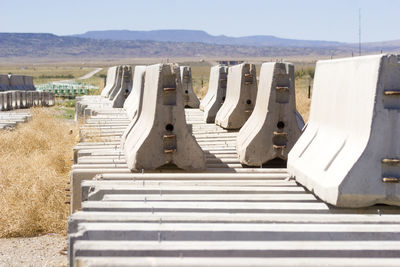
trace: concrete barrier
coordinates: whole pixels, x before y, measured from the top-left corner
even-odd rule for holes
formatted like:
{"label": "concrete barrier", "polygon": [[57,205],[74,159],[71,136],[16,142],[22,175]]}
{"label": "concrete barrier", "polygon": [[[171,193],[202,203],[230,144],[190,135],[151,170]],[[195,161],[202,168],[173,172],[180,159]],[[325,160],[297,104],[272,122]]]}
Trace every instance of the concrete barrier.
{"label": "concrete barrier", "polygon": [[286,161],[288,153],[291,149],[301,134],[301,130],[305,124],[299,125],[297,121],[296,108],[294,66],[289,63],[278,63],[272,62],[262,64],[260,72],[259,84],[255,108],[253,113],[238,133],[237,142],[237,150],[241,163],[252,166],[259,166],[274,159],[281,159]]}
{"label": "concrete barrier", "polygon": [[24,76],[22,75],[12,75],[9,77],[10,85],[10,89],[13,90],[26,90],[25,87]]}
{"label": "concrete barrier", "polygon": [[126,100],[130,93],[132,89],[132,67],[130,66],[124,66],[120,69],[122,69],[121,78],[121,85],[114,98],[112,102],[112,107],[115,108],[122,108],[124,105],[125,100]]}
{"label": "concrete barrier", "polygon": [[6,74],[0,74],[0,91],[6,91],[10,89],[10,85],[9,76]]}
{"label": "concrete barrier", "polygon": [[142,97],[144,85],[144,81],[146,66],[136,66],[135,65],[132,91],[124,103],[124,106],[123,106],[126,111],[128,118],[132,121],[136,121],[137,119],[140,115],[142,104]]}
{"label": "concrete barrier", "polygon": [[187,66],[181,66],[180,69],[180,74],[181,78],[182,88],[184,95],[184,107],[197,108],[199,107],[200,103],[200,102],[193,90],[192,78],[191,67]]}
{"label": "concrete barrier", "polygon": [[361,207],[381,203],[400,206],[400,56],[390,55],[376,55],[353,58],[323,61],[317,63],[309,122],[304,132],[289,154],[288,159],[288,170],[295,179],[310,190],[323,200],[333,205],[343,207]]}
{"label": "concrete barrier", "polygon": [[227,84],[227,89],[226,100],[218,112],[215,119],[215,123],[225,129],[240,129],[252,113],[255,103],[257,91],[256,69],[254,64],[243,63],[243,64],[236,65],[229,68],[229,72]]}
{"label": "concrete barrier", "polygon": [[218,111],[223,104],[225,100],[226,96],[226,92],[228,71],[228,67],[224,65],[218,65],[212,67],[210,71],[210,77],[208,90],[206,95],[201,102],[200,106],[200,110],[204,111],[204,121],[208,123],[215,123],[215,117]]}
{"label": "concrete barrier", "polygon": [[116,81],[117,71],[117,66],[113,66],[108,69],[106,80],[106,84],[101,93],[101,96],[107,98],[115,85]]}
{"label": "concrete barrier", "polygon": [[146,67],[145,85],[143,95],[143,107],[142,112],[138,120],[127,137],[124,146],[124,151],[129,169],[138,171],[142,169],[150,170],[158,168],[166,164],[174,164],[178,167],[187,170],[203,170],[205,167],[205,157],[202,150],[188,130],[185,117],[183,96],[180,79],[179,66],[175,64],[158,64]]}
{"label": "concrete barrier", "polygon": [[33,91],[36,90],[36,89],[33,82],[33,77],[31,76],[23,76],[24,82],[24,84],[25,90],[29,90]]}
{"label": "concrete barrier", "polygon": [[112,101],[119,91],[120,91],[121,87],[123,71],[123,66],[118,66],[117,69],[116,80],[114,85],[109,94],[108,99]]}

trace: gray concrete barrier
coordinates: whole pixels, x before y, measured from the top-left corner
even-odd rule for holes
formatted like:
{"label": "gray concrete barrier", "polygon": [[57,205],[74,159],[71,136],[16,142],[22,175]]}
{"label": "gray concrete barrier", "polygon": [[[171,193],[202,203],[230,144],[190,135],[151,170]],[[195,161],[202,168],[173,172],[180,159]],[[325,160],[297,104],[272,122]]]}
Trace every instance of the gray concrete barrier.
{"label": "gray concrete barrier", "polygon": [[117,68],[116,81],[113,87],[110,91],[108,98],[108,99],[112,101],[119,91],[120,91],[122,82],[123,70],[123,66],[118,66]]}
{"label": "gray concrete barrier", "polygon": [[179,66],[175,64],[156,64],[146,68],[145,86],[143,96],[143,107],[141,115],[129,134],[127,136],[124,146],[124,150],[129,168],[137,171],[143,169],[155,169],[167,164],[174,164],[178,167],[187,170],[201,170],[205,169],[205,157],[202,150],[188,130],[184,112],[184,103],[179,70]]}
{"label": "gray concrete barrier", "polygon": [[13,90],[26,90],[25,87],[24,76],[22,75],[10,75],[9,77],[10,85],[10,89]]}
{"label": "gray concrete barrier", "polygon": [[250,116],[254,108],[256,98],[257,90],[256,70],[254,64],[243,63],[243,64],[236,65],[229,68],[229,72],[227,84],[227,90],[225,102],[217,113],[215,120],[215,123],[225,129],[240,129]]}
{"label": "gray concrete barrier", "polygon": [[254,110],[250,117],[238,133],[237,142],[237,150],[241,163],[252,166],[259,166],[274,159],[281,159],[286,161],[288,153],[291,149],[301,134],[301,130],[305,124],[299,125],[297,121],[296,108],[294,66],[289,63],[278,63],[272,62],[262,64],[260,74],[256,103]]}
{"label": "gray concrete barrier", "polygon": [[31,76],[25,76],[27,75],[23,76],[25,90],[29,90],[33,91],[36,90],[36,89],[33,82],[33,77]]}
{"label": "gray concrete barrier", "polygon": [[184,98],[184,106],[187,107],[194,108],[198,108],[200,104],[200,102],[193,90],[192,78],[191,67],[187,66],[180,66],[180,72],[182,87]]}
{"label": "gray concrete barrier", "polygon": [[0,91],[6,91],[10,89],[10,85],[9,76],[6,74],[0,74]]}
{"label": "gray concrete barrier", "polygon": [[400,55],[377,55],[344,59],[321,61],[317,62],[310,116],[307,127],[302,135],[289,154],[288,159],[288,170],[297,181],[312,191],[323,200],[333,205],[343,207],[361,207],[381,203],[396,205],[400,205],[400,66]]}
{"label": "gray concrete barrier", "polygon": [[122,66],[121,69],[122,69],[121,78],[121,85],[114,98],[112,101],[112,107],[115,108],[122,108],[124,105],[125,100],[126,100],[130,93],[132,89],[132,67],[130,66]]}
{"label": "gray concrete barrier", "polygon": [[204,111],[204,121],[208,123],[214,123],[216,114],[223,104],[225,100],[226,96],[226,92],[228,71],[228,67],[224,65],[218,65],[212,67],[210,71],[210,77],[208,90],[206,95],[201,102],[200,106],[200,110]]}

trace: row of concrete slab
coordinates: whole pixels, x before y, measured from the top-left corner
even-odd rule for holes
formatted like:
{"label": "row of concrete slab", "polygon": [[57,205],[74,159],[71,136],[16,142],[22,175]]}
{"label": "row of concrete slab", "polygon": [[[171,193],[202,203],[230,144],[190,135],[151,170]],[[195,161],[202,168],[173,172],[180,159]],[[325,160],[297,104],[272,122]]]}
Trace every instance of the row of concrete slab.
{"label": "row of concrete slab", "polygon": [[0,111],[4,111],[18,109],[28,108],[36,106],[53,106],[55,102],[54,93],[50,92],[32,91],[27,91],[4,91],[0,92]]}
{"label": "row of concrete slab", "polygon": [[25,122],[31,118],[31,114],[29,112],[25,111],[21,111],[19,112],[0,112],[0,129],[4,129],[7,128],[7,129],[16,127],[17,124]]}
{"label": "row of concrete slab", "polygon": [[33,82],[33,78],[32,76],[20,75],[16,75],[0,74],[0,91],[17,90],[24,90],[22,91],[31,90],[35,90],[35,87]]}
{"label": "row of concrete slab", "polygon": [[[90,116],[81,130],[82,140],[74,149],[74,165],[71,172],[71,215],[68,224],[70,266],[302,266],[395,266],[400,264],[399,208],[395,206],[372,206],[368,208],[351,208],[383,203],[399,205],[400,123],[400,57],[393,54],[317,62],[313,96],[309,122],[298,142],[290,136],[301,127],[302,123],[294,108],[293,65],[282,63],[267,63],[262,66],[255,100],[242,92],[243,88],[249,89],[256,82],[252,64],[243,64],[229,68],[226,80],[226,96],[222,95],[216,112],[217,124],[205,123],[205,113],[197,109],[184,109],[185,99],[179,67],[173,64],[160,64],[144,67],[136,67],[131,90],[124,103],[124,109],[98,105],[108,97],[82,97],[90,108],[82,113]],[[253,148],[263,151],[264,142],[272,146],[274,153],[285,150],[292,141],[294,145],[288,156],[288,169],[258,168],[243,168],[239,154],[240,136],[249,141],[263,131]],[[225,129],[231,127],[223,119],[240,105],[243,126],[241,131]],[[299,182],[317,194],[318,198],[295,182]],[[336,208],[323,203],[320,199],[332,204],[350,208]],[[221,73],[221,66],[217,66],[212,71]],[[216,83],[211,78],[209,92]]]}

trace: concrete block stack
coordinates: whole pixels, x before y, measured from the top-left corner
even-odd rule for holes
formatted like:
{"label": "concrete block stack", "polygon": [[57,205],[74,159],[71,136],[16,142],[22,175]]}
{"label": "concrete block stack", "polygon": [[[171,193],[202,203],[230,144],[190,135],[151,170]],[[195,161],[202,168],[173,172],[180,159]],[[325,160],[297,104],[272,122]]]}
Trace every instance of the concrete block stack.
{"label": "concrete block stack", "polygon": [[[336,265],[340,266],[395,265],[400,262],[400,210],[393,206],[376,206],[356,209],[348,208],[336,208],[323,202],[309,191],[296,184],[285,168],[244,168],[240,162],[236,147],[238,130],[228,130],[213,124],[204,123],[204,113],[197,109],[183,109],[184,100],[178,67],[173,64],[158,64],[136,70],[130,99],[135,106],[130,110],[127,105],[122,109],[106,107],[87,119],[82,129],[82,141],[74,149],[74,164],[71,171],[71,215],[68,222],[69,258],[71,266],[285,266]],[[263,67],[260,78],[260,103],[279,109],[274,112],[255,106],[253,115],[264,119],[259,124],[270,129],[264,135],[277,130],[275,120],[282,119],[294,128],[298,126],[294,105],[293,70],[292,65],[284,63],[269,63]],[[193,138],[204,153],[205,170],[179,169],[179,160],[164,157],[165,145],[171,145],[168,153],[176,153]],[[388,118],[396,121],[397,90],[393,78],[397,70],[386,76],[382,98],[388,110]],[[251,84],[249,74],[254,73],[251,82],[255,82],[255,70],[242,72],[244,65],[229,70],[227,89],[240,88],[243,81]],[[131,167],[141,160],[140,152],[158,162],[161,157],[166,165],[156,169],[152,166]],[[392,159],[384,177],[392,177],[395,171],[396,146],[385,159]],[[183,154],[189,159],[196,157],[202,160],[192,149],[186,149]],[[276,95],[282,91],[276,87],[286,87],[283,93],[289,92],[288,97]],[[145,151],[137,152],[136,146],[145,147]],[[385,69],[396,60],[390,59],[388,65],[382,65]],[[128,144],[134,138],[135,147]],[[173,134],[176,142],[170,142]],[[168,123],[175,127],[167,129]],[[320,144],[320,153],[325,150]]]}

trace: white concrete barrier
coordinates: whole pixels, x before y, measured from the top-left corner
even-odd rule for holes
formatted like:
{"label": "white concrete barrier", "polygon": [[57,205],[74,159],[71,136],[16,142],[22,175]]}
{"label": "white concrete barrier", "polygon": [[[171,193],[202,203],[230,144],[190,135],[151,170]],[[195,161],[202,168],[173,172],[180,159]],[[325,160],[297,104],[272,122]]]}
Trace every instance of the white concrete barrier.
{"label": "white concrete barrier", "polygon": [[180,74],[181,78],[182,88],[184,95],[184,106],[187,107],[194,108],[198,108],[200,104],[200,102],[193,90],[192,78],[191,67],[189,66],[180,66]]}
{"label": "white concrete barrier", "polygon": [[400,65],[400,56],[390,55],[375,55],[344,59],[321,61],[317,63],[309,122],[304,132],[289,154],[288,159],[288,170],[297,181],[312,191],[323,200],[333,205],[343,207],[361,207],[381,203],[396,205],[400,205]]}
{"label": "white concrete barrier", "polygon": [[108,69],[106,80],[106,84],[101,93],[101,96],[106,98],[107,97],[108,97],[114,86],[115,86],[117,73],[117,66],[113,66]]}
{"label": "white concrete barrier", "polygon": [[10,89],[10,85],[9,76],[6,74],[0,74],[0,91],[6,91]]}
{"label": "white concrete barrier", "polygon": [[259,166],[272,160],[277,158],[286,161],[288,153],[291,149],[301,134],[301,130],[305,124],[299,125],[297,121],[296,108],[294,66],[289,63],[278,63],[272,62],[262,64],[260,72],[259,84],[255,108],[250,117],[238,133],[237,142],[237,150],[241,163],[251,166]]}
{"label": "white concrete barrier", "polygon": [[226,96],[226,92],[228,71],[228,67],[224,65],[218,65],[212,67],[210,71],[210,77],[208,90],[206,95],[200,104],[200,110],[204,111],[204,121],[208,123],[215,123],[215,117],[218,111],[223,104],[225,100]]}
{"label": "white concrete barrier", "polygon": [[229,72],[227,84],[227,90],[225,102],[217,113],[215,120],[215,123],[225,129],[240,129],[252,113],[255,103],[257,91],[256,70],[254,64],[243,63],[243,64],[236,65],[229,68]]}
{"label": "white concrete barrier", "polygon": [[109,94],[108,99],[112,101],[119,91],[120,91],[122,82],[123,68],[123,66],[118,66],[117,68],[116,81],[114,86],[111,90]]}
{"label": "white concrete barrier", "polygon": [[158,168],[166,164],[174,164],[178,167],[187,170],[203,170],[205,167],[205,157],[202,150],[188,130],[184,112],[184,104],[179,71],[179,66],[175,64],[158,64],[146,67],[146,73],[143,97],[143,104],[142,112],[137,122],[127,136],[124,146],[124,151],[127,161],[128,167],[132,170],[150,170]]}
{"label": "white concrete barrier", "polygon": [[130,93],[132,89],[132,67],[130,66],[122,66],[121,69],[122,69],[121,78],[121,85],[114,98],[112,101],[112,107],[115,108],[122,108],[124,105],[125,100],[126,100]]}

